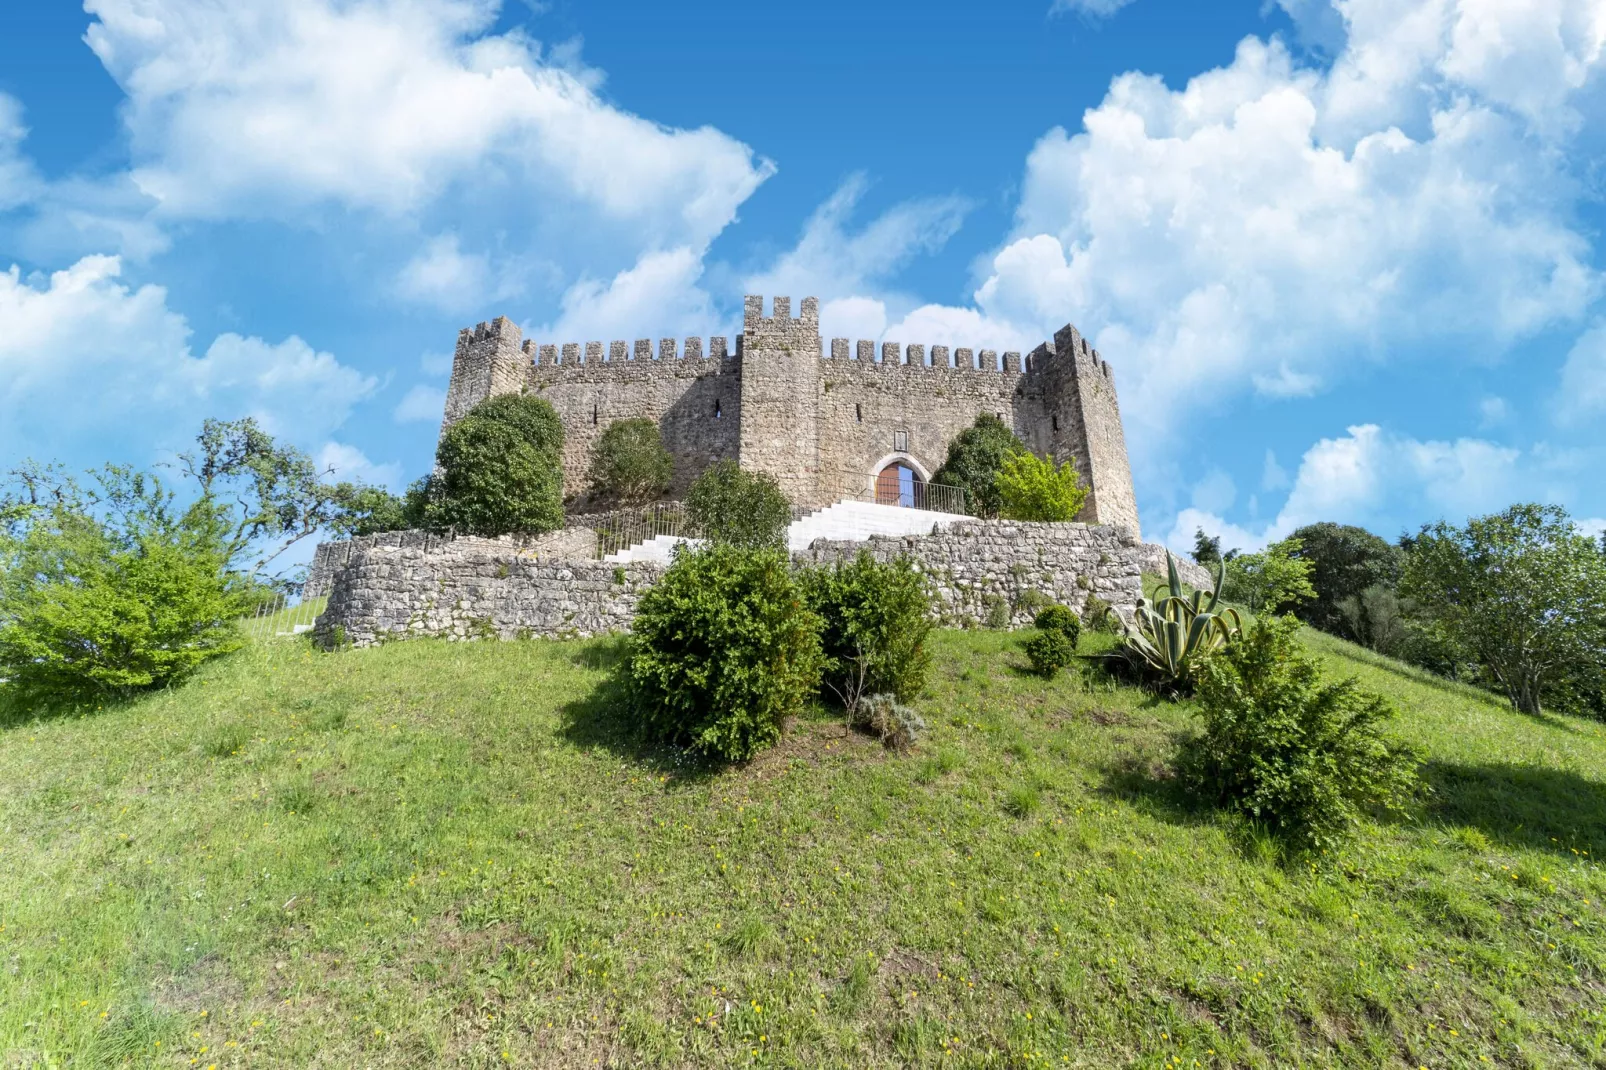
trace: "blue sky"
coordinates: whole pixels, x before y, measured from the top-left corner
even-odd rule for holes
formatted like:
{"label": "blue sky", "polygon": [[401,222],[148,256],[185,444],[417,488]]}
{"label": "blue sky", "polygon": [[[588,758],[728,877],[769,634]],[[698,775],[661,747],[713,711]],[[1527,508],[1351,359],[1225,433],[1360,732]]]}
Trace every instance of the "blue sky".
{"label": "blue sky", "polygon": [[733,332],[744,292],[820,296],[828,335],[1024,350],[1069,320],[1093,338],[1117,373],[1145,534],[1183,547],[1199,525],[1249,547],[1321,518],[1362,523],[1384,535],[1533,498],[1558,502],[1595,528],[1606,518],[1606,300],[1601,253],[1606,0],[1307,0],[1206,4],[1137,0],[793,5],[495,0],[95,0],[0,6],[0,460],[155,461],[184,446],[203,417],[252,414],[347,475],[400,486],[428,468],[456,329],[504,313],[542,342]]}

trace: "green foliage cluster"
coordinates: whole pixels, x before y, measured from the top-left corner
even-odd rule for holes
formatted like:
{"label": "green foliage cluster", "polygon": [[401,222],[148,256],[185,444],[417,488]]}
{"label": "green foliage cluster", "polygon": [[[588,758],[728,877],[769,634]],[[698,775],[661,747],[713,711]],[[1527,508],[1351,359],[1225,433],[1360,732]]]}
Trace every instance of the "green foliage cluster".
{"label": "green foliage cluster", "polygon": [[1035,615],[1034,624],[1039,633],[1025,640],[1023,647],[1036,672],[1050,679],[1074,661],[1081,630],[1081,619],[1068,607],[1056,604],[1047,606]]}
{"label": "green foliage cluster", "polygon": [[1411,541],[1399,592],[1417,606],[1430,637],[1474,654],[1517,710],[1532,714],[1541,713],[1547,691],[1556,694],[1558,685],[1586,701],[1601,662],[1606,661],[1606,558],[1559,507],[1525,503],[1457,527],[1442,522],[1425,527]]}
{"label": "green foliage cluster", "polygon": [[1063,631],[1057,628],[1046,628],[1025,640],[1023,648],[1036,672],[1046,678],[1051,678],[1074,662],[1076,654],[1076,642]]}
{"label": "green foliage cluster", "polygon": [[772,474],[743,471],[735,461],[725,460],[715,464],[693,483],[686,498],[686,510],[696,528],[710,541],[742,547],[774,547],[783,545],[786,530],[791,521],[791,506]]}
{"label": "green foliage cluster", "polygon": [[1209,536],[1202,528],[1196,528],[1194,547],[1191,553],[1192,559],[1197,563],[1204,566],[1208,566],[1221,563],[1223,559],[1220,536]]}
{"label": "green foliage cluster", "polygon": [[543,533],[563,525],[561,448],[565,437],[560,419],[548,401],[519,394],[504,394],[479,403],[445,432],[436,449],[439,477],[430,483],[426,512],[429,528],[486,536]]}
{"label": "green foliage cluster", "polygon": [[994,479],[1001,505],[1000,514],[1007,519],[1041,522],[1073,522],[1081,511],[1090,490],[1081,483],[1073,458],[1056,465],[1052,458],[1042,458],[1023,450],[1006,456]]}
{"label": "green foliage cluster", "polygon": [[1037,614],[1034,620],[1034,626],[1040,630],[1062,632],[1070,641],[1073,646],[1079,641],[1082,622],[1074,610],[1062,605],[1054,604],[1046,607]]}
{"label": "green foliage cluster", "polygon": [[787,717],[795,715],[819,684],[822,663],[819,617],[807,607],[784,551],[717,544],[682,554],[640,601],[633,626],[632,652],[627,665],[632,702],[644,733],[653,740],[684,746],[727,761],[744,761],[777,740]]}
{"label": "green foliage cluster", "polygon": [[[1374,614],[1382,625],[1386,611],[1376,593],[1363,597],[1364,593],[1373,588],[1392,590],[1398,582],[1405,555],[1401,549],[1369,531],[1353,525],[1324,522],[1302,526],[1289,536],[1300,544],[1291,556],[1310,562],[1309,579],[1314,595],[1291,609],[1303,621],[1330,633],[1342,635],[1369,646],[1373,645],[1352,629],[1358,611],[1369,601],[1378,612]],[[1384,626],[1380,633],[1386,636],[1392,631]]]}
{"label": "green foliage cluster", "polygon": [[1231,555],[1226,561],[1226,597],[1244,605],[1253,613],[1272,613],[1315,597],[1316,592],[1310,581],[1313,563],[1299,556],[1302,544],[1298,538],[1291,538],[1268,545],[1262,552]]}
{"label": "green foliage cluster", "polygon": [[27,462],[9,473],[0,497],[0,680],[9,691],[38,699],[105,700],[179,680],[205,660],[236,648],[241,641],[233,620],[284,589],[258,578],[290,546],[322,531],[352,531],[385,493],[353,483],[331,484],[303,451],[278,443],[251,420],[205,420],[193,450],[180,454],[175,467],[190,493],[181,496],[155,475],[112,464],[91,475],[86,485],[55,468]]}
{"label": "green foliage cluster", "polygon": [[638,503],[659,497],[670,485],[673,473],[673,458],[663,443],[658,423],[646,417],[611,422],[594,444],[590,465],[589,479],[594,492],[601,496],[627,503]]}
{"label": "green foliage cluster", "polygon": [[1368,807],[1400,809],[1415,790],[1417,758],[1412,749],[1388,738],[1383,730],[1396,713],[1386,699],[1360,691],[1354,680],[1324,683],[1318,663],[1301,651],[1295,636],[1301,624],[1293,617],[1259,619],[1243,637],[1204,661],[1199,670],[1197,695],[1204,730],[1185,750],[1181,764],[1185,781],[1199,794],[1259,821],[1301,848],[1330,848]]}
{"label": "green foliage cluster", "polygon": [[181,510],[158,479],[124,469],[109,468],[96,476],[90,492],[68,483],[53,500],[11,512],[14,521],[0,539],[0,680],[26,698],[78,701],[121,697],[183,678],[205,660],[239,647],[243,640],[234,622],[249,602],[250,586],[229,568],[229,517],[215,501],[204,498]]}
{"label": "green foliage cluster", "polygon": [[342,512],[330,525],[330,530],[339,535],[361,536],[391,531],[423,529],[429,526],[430,476],[424,476],[413,482],[401,496],[395,495],[384,488],[359,484],[341,483],[334,488],[335,499]]}
{"label": "green foliage cluster", "polygon": [[852,707],[849,714],[850,725],[874,735],[887,747],[902,752],[907,752],[926,732],[927,724],[917,711],[900,703],[889,693],[868,694]]}
{"label": "green foliage cluster", "polygon": [[963,430],[950,444],[944,464],[933,477],[932,482],[959,488],[964,491],[967,503],[974,515],[981,517],[998,517],[1003,507],[1003,497],[997,480],[1008,458],[1027,452],[1025,447],[1004,422],[992,414],[981,414],[972,427]]}
{"label": "green foliage cluster", "polygon": [[1141,599],[1134,613],[1134,627],[1128,630],[1121,654],[1127,662],[1161,687],[1176,694],[1191,690],[1199,665],[1212,654],[1242,637],[1241,622],[1235,609],[1216,610],[1221,596],[1222,566],[1218,565],[1215,587],[1210,591],[1197,590],[1186,596],[1177,571],[1175,558],[1167,551],[1168,585]]}
{"label": "green foliage cluster", "polygon": [[868,551],[861,551],[852,561],[805,572],[800,579],[809,608],[823,621],[824,685],[850,713],[869,695],[885,694],[902,703],[913,699],[924,688],[932,662],[927,643],[932,628],[930,588],[906,556],[889,563],[878,562]]}

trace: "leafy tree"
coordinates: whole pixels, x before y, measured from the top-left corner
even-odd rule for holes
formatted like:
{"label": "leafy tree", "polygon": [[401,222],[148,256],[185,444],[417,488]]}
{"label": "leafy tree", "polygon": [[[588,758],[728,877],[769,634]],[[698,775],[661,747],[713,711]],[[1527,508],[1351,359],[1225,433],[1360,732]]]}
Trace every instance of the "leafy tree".
{"label": "leafy tree", "polygon": [[29,698],[112,699],[181,678],[206,659],[235,649],[243,642],[233,620],[244,611],[252,588],[243,575],[230,569],[230,549],[238,524],[225,504],[205,495],[182,510],[158,477],[111,465],[92,475],[87,487],[57,471],[28,466],[22,494],[10,493],[3,511],[8,523],[0,538],[0,677],[6,688]]}
{"label": "leafy tree", "polygon": [[1300,847],[1326,848],[1357,821],[1365,806],[1400,809],[1415,789],[1417,757],[1409,748],[1388,738],[1383,730],[1396,713],[1385,699],[1360,691],[1353,680],[1324,683],[1318,664],[1298,647],[1296,617],[1260,618],[1238,642],[1227,645],[1200,667],[1197,697],[1205,731],[1184,750],[1182,779],[1203,796],[1266,823]]}
{"label": "leafy tree", "polygon": [[1606,656],[1606,559],[1560,507],[1521,503],[1495,515],[1473,519],[1460,528],[1441,522],[1423,528],[1411,541],[1400,592],[1418,605],[1433,635],[1470,652],[1487,668],[1517,710],[1532,714],[1541,713],[1546,685],[1563,676],[1569,666],[1597,662]]}
{"label": "leafy tree", "polygon": [[1221,537],[1207,535],[1202,528],[1196,528],[1194,548],[1191,554],[1194,561],[1204,567],[1222,562]]}
{"label": "leafy tree", "polygon": [[1341,608],[1347,601],[1360,599],[1361,593],[1372,587],[1392,588],[1397,585],[1403,561],[1403,550],[1359,526],[1322,522],[1301,527],[1291,535],[1302,543],[1295,556],[1311,563],[1310,581],[1316,595],[1292,610],[1301,620],[1325,631],[1365,642],[1361,635],[1349,626],[1353,613]]}
{"label": "leafy tree", "polygon": [[633,704],[645,735],[658,741],[685,746],[725,760],[744,761],[779,738],[786,718],[797,714],[820,683],[820,619],[805,606],[784,549],[754,549],[718,544],[678,554],[674,563],[642,597],[633,623],[632,652],[626,667]]}
{"label": "leafy tree", "polygon": [[950,444],[945,462],[932,479],[933,483],[957,487],[965,492],[967,503],[978,517],[998,517],[1003,506],[1002,496],[997,484],[997,478],[1007,458],[1026,451],[1024,446],[1004,422],[992,414],[981,414],[972,427],[963,430]]}
{"label": "leafy tree", "polygon": [[656,498],[669,487],[673,473],[673,458],[663,444],[658,423],[645,417],[611,422],[593,446],[590,471],[590,483],[598,493],[626,502],[639,502]]}
{"label": "leafy tree", "polygon": [[1023,450],[1008,455],[996,475],[995,482],[1001,504],[1001,514],[1009,519],[1045,522],[1073,522],[1080,512],[1089,492],[1081,482],[1073,460],[1058,464]]}
{"label": "leafy tree", "polygon": [[413,482],[402,496],[394,495],[384,488],[345,482],[334,485],[333,496],[341,511],[331,524],[331,530],[341,535],[360,536],[390,531],[422,529],[427,526],[431,477],[424,476]]}
{"label": "leafy tree", "polygon": [[431,484],[426,514],[431,528],[488,536],[549,532],[563,525],[561,446],[564,438],[560,419],[548,401],[519,394],[499,395],[477,405],[444,432],[437,448],[438,479]]}
{"label": "leafy tree", "polygon": [[1226,563],[1227,575],[1226,590],[1229,597],[1243,604],[1253,613],[1272,612],[1315,596],[1310,580],[1311,563],[1296,556],[1301,546],[1299,539],[1291,538],[1271,544],[1262,552],[1234,555]]}
{"label": "leafy tree", "polygon": [[743,471],[735,461],[725,460],[715,464],[694,482],[687,495],[686,506],[689,517],[706,538],[713,542],[748,547],[782,546],[791,518],[791,506],[772,474]]}
{"label": "leafy tree", "polygon": [[823,622],[824,684],[851,714],[868,696],[886,694],[901,702],[911,701],[924,688],[933,657],[926,644],[933,626],[931,618],[931,592],[925,579],[904,556],[891,563],[880,563],[863,550],[851,562],[804,572],[802,580],[806,601]]}

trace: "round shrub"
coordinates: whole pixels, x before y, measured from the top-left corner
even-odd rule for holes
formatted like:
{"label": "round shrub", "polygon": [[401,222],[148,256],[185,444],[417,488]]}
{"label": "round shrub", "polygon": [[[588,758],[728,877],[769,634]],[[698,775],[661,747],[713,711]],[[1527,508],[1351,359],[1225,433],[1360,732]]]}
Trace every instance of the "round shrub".
{"label": "round shrub", "polygon": [[663,444],[658,424],[651,419],[636,418],[611,422],[594,444],[590,469],[590,481],[595,492],[626,502],[646,501],[659,496],[669,487],[673,473],[673,458]]}
{"label": "round shrub", "polygon": [[1063,631],[1056,629],[1042,630],[1024,643],[1024,649],[1032,663],[1034,670],[1049,679],[1072,663],[1076,655],[1075,644]]}
{"label": "round shrub", "polygon": [[1004,503],[997,483],[999,473],[1010,456],[1026,452],[1023,444],[1003,421],[991,414],[981,414],[972,427],[964,430],[950,443],[944,464],[933,477],[932,482],[959,488],[965,492],[967,506],[979,517],[997,517]]}
{"label": "round shrub", "polygon": [[1033,624],[1041,631],[1059,631],[1067,637],[1074,649],[1079,639],[1081,627],[1081,620],[1074,611],[1064,605],[1050,605],[1037,614]]}
{"label": "round shrub", "polygon": [[866,551],[861,551],[852,562],[806,572],[802,581],[808,606],[823,619],[824,687],[852,712],[865,696],[885,694],[902,703],[912,700],[924,688],[932,658],[926,645],[931,629],[931,596],[925,579],[904,556],[891,563],[879,563]]}
{"label": "round shrub", "polygon": [[1076,520],[1090,491],[1082,484],[1073,460],[1066,460],[1057,466],[1051,458],[1041,458],[1023,450],[1006,456],[994,479],[999,494],[1001,515],[1010,519],[1040,522],[1068,522]]}
{"label": "round shrub", "polygon": [[451,426],[440,439],[436,456],[440,479],[432,480],[428,516],[431,527],[478,535],[531,534],[555,530],[563,525],[561,449],[564,435],[559,418],[547,400],[512,394],[498,396],[481,403]]}
{"label": "round shrub", "polygon": [[805,606],[785,552],[779,549],[749,549],[717,544],[683,553],[639,602],[628,670],[634,706],[647,738],[685,746],[725,760],[742,761],[778,740],[786,717],[796,714],[818,686],[821,667],[819,618]]}
{"label": "round shrub", "polygon": [[1319,665],[1300,650],[1296,636],[1300,622],[1291,617],[1260,619],[1239,639],[1203,661],[1196,690],[1205,731],[1183,752],[1183,780],[1203,796],[1264,823],[1299,847],[1327,848],[1357,820],[1365,806],[1399,809],[1415,788],[1417,758],[1408,747],[1387,737],[1383,729],[1396,713],[1386,699],[1360,690],[1353,679],[1324,683]]}
{"label": "round shrub", "polygon": [[692,521],[711,542],[747,547],[781,546],[791,519],[791,506],[772,474],[745,472],[734,461],[726,460],[714,465],[693,483],[686,498],[686,509]]}

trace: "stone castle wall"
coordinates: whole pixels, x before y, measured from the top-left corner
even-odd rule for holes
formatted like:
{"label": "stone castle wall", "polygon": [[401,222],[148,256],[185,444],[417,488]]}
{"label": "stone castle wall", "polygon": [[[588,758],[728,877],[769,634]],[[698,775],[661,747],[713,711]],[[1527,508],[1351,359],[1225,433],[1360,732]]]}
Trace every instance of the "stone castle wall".
{"label": "stone castle wall", "polygon": [[[640,595],[660,577],[663,568],[648,564],[613,565],[589,560],[561,560],[490,540],[464,539],[426,543],[421,537],[354,544],[329,579],[328,604],[316,628],[326,642],[339,634],[358,646],[399,638],[434,635],[453,639],[534,636],[584,636],[628,630]],[[1140,593],[1140,573],[1150,552],[1124,528],[1067,524],[1026,524],[1008,521],[975,521],[933,535],[846,542],[819,541],[793,558],[802,565],[830,565],[865,551],[884,561],[906,554],[933,581],[936,616],[947,625],[1028,624],[1039,607],[1051,601],[1083,610],[1091,594],[1122,610],[1134,604]]]}
{"label": "stone castle wall", "polygon": [[495,538],[445,536],[418,530],[393,531],[318,544],[301,591],[303,598],[318,598],[330,594],[336,576],[360,554],[371,549],[415,549],[427,553],[450,545],[459,551],[477,549],[529,558],[572,560],[589,560],[595,556],[597,541],[595,530],[581,526],[572,526],[537,536],[506,536]]}
{"label": "stone castle wall", "polygon": [[950,441],[984,412],[999,415],[1033,451],[1063,460],[1074,456],[1091,493],[1081,520],[1140,529],[1111,369],[1070,325],[1030,354],[895,343],[876,343],[836,338],[826,347],[818,333],[817,301],[805,298],[795,318],[788,298],[774,298],[773,314],[765,317],[762,297],[748,297],[734,353],[723,339],[660,339],[655,350],[651,340],[548,344],[521,340],[519,329],[505,318],[460,333],[442,429],[492,394],[522,390],[549,399],[565,423],[565,495],[579,496],[585,489],[592,446],[609,423],[634,416],[656,420],[675,461],[673,497],[716,460],[734,459],[745,468],[772,473],[796,505],[815,507],[868,492],[879,469],[897,459],[929,478],[940,467]]}

